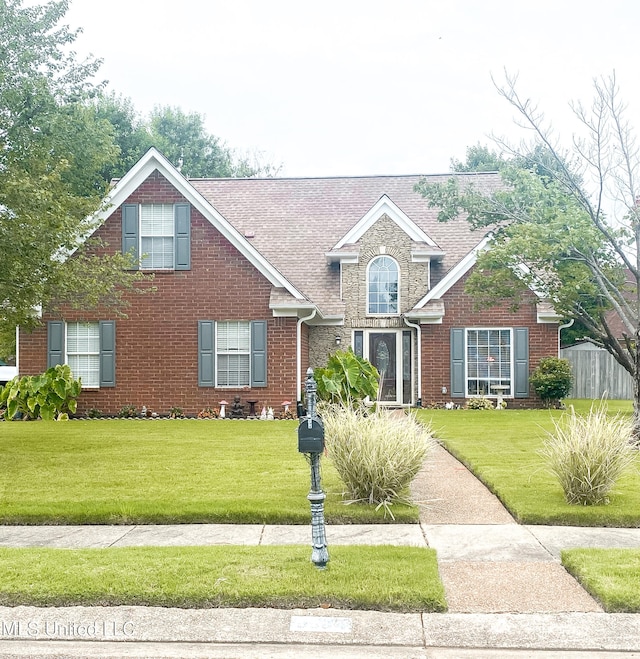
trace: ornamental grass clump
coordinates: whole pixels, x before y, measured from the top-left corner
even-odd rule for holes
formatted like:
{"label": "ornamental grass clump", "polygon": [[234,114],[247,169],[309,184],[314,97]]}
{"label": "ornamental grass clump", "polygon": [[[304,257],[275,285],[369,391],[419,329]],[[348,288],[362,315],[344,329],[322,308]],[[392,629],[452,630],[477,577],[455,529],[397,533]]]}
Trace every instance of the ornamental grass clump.
{"label": "ornamental grass clump", "polygon": [[631,444],[632,434],[632,419],[619,414],[612,417],[608,416],[604,405],[596,408],[592,407],[588,415],[584,416],[577,415],[572,407],[570,414],[564,415],[559,423],[554,421],[555,432],[549,434],[541,453],[546,460],[551,471],[558,479],[564,493],[566,501],[571,504],[594,505],[609,503],[609,494],[622,473],[635,461],[636,453]]}
{"label": "ornamental grass clump", "polygon": [[408,486],[420,470],[434,442],[430,428],[418,423],[413,415],[391,413],[382,409],[368,412],[358,408],[331,405],[321,407],[325,431],[325,440],[328,456],[334,465],[346,489],[345,496],[351,502],[364,502],[382,507],[394,518],[389,507],[395,502],[406,502],[408,498]]}

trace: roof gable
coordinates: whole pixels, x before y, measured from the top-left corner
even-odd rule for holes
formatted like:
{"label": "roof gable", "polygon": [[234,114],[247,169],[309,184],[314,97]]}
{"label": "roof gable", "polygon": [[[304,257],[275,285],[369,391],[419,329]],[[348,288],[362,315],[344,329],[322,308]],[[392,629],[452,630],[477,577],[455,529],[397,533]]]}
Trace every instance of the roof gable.
{"label": "roof gable", "polygon": [[445,293],[453,286],[474,266],[477,261],[478,253],[486,249],[490,239],[488,235],[460,261],[441,279],[439,283],[430,290],[414,307],[418,309],[422,308],[431,301],[436,300],[440,300]]}
{"label": "roof gable", "polygon": [[357,243],[362,237],[383,215],[387,215],[392,221],[414,241],[425,243],[430,246],[436,248],[439,246],[419,227],[385,194],[384,194],[368,212],[342,237],[334,247],[332,251],[341,249],[343,246]]}
{"label": "roof gable", "polygon": [[158,150],[152,147],[145,154],[109,192],[102,209],[96,216],[98,220],[103,221],[137,189],[155,170],[159,171],[183,196],[198,211],[269,281],[275,286],[283,288],[295,298],[301,300],[305,299],[303,294],[275,267],[206,199],[194,187]]}

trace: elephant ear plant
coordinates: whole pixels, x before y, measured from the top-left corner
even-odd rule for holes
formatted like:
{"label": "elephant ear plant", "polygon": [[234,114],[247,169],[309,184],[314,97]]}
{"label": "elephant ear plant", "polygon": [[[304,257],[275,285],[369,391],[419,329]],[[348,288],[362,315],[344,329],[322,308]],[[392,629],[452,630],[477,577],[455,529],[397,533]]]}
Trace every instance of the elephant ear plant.
{"label": "elephant ear plant", "polygon": [[314,375],[317,385],[318,400],[350,407],[361,405],[365,399],[376,400],[378,391],[379,374],[376,368],[369,362],[356,354],[349,348],[347,351],[338,350],[329,356],[326,367],[315,369]]}
{"label": "elephant ear plant", "polygon": [[17,417],[24,419],[63,420],[77,410],[77,399],[81,390],[81,383],[79,379],[74,379],[71,371],[68,365],[56,365],[40,375],[17,377],[8,383],[0,391],[0,408],[5,408],[4,419],[11,420]]}

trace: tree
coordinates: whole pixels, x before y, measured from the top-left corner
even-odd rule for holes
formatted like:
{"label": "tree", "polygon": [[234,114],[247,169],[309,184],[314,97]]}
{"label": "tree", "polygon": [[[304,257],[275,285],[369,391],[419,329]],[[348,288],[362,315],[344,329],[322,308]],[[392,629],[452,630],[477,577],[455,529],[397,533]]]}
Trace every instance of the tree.
{"label": "tree", "polygon": [[112,125],[115,143],[119,151],[117,159],[105,165],[101,172],[102,179],[107,183],[116,178],[120,178],[126,174],[152,145],[152,139],[147,126],[136,110],[131,100],[111,92],[100,94],[95,100],[95,108],[97,117],[108,122]]}
{"label": "tree", "polygon": [[466,149],[466,158],[465,162],[454,159],[451,159],[451,169],[455,172],[487,172],[498,171],[508,164],[503,154],[491,150],[487,147],[479,143]]}
{"label": "tree", "polygon": [[[640,264],[639,151],[633,129],[626,119],[616,80],[613,76],[594,81],[594,97],[589,109],[578,103],[571,106],[584,137],[575,136],[569,150],[562,148],[541,111],[528,99],[523,99],[516,90],[516,79],[508,76],[499,92],[516,111],[522,123],[534,136],[533,144],[514,148],[502,141],[497,142],[518,162],[530,162],[528,170],[512,163],[502,169],[504,188],[486,197],[471,187],[462,190],[453,179],[442,185],[419,184],[417,189],[435,205],[441,206],[440,219],[446,221],[464,212],[472,227],[490,233],[489,249],[479,256],[477,266],[467,281],[467,291],[474,295],[479,304],[490,305],[506,300],[516,307],[524,290],[530,288],[549,299],[560,314],[580,321],[589,331],[592,342],[608,350],[634,379],[635,436],[640,437]],[[622,337],[615,333],[615,323],[623,323]]]}
{"label": "tree", "polygon": [[72,260],[66,258],[95,227],[89,218],[98,208],[106,188],[99,172],[116,157],[111,124],[99,118],[90,100],[100,87],[92,82],[100,63],[96,59],[78,63],[69,48],[78,34],[60,23],[68,7],[68,0],[54,1],[42,6],[23,6],[23,0],[0,0],[0,264],[0,338],[11,336],[16,325],[28,327],[38,324],[37,309],[64,301],[80,306],[93,302],[124,303],[124,291],[132,288],[138,276],[123,269],[127,262],[122,255],[101,257],[87,249]]}
{"label": "tree", "polygon": [[201,178],[273,176],[279,169],[272,164],[263,162],[257,154],[240,157],[217,137],[210,134],[205,127],[205,116],[195,112],[186,113],[178,107],[156,106],[147,118],[140,118],[131,100],[111,93],[99,95],[95,104],[97,116],[112,124],[116,143],[120,152],[116,163],[105,168],[101,174],[107,182],[114,178],[121,178],[151,146],[156,146],[186,177]]}

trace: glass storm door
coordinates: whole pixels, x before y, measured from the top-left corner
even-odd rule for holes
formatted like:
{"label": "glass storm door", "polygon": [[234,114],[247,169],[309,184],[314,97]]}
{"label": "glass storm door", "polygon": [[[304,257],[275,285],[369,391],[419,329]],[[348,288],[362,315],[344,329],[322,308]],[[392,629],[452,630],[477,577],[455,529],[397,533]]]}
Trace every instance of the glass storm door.
{"label": "glass storm door", "polygon": [[398,400],[398,375],[397,352],[397,333],[375,332],[369,333],[369,360],[377,369],[380,375],[380,387],[379,398],[382,403],[398,403],[403,401]]}

